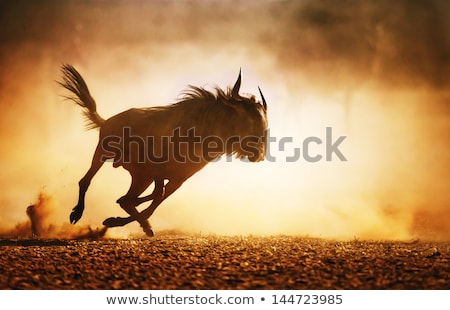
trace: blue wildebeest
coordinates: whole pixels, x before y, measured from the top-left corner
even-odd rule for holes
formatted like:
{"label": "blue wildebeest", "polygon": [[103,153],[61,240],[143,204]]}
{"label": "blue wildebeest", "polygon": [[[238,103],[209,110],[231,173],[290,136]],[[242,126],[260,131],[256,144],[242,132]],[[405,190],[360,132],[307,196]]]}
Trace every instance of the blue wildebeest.
{"label": "blue wildebeest", "polygon": [[[179,101],[171,105],[145,108],[132,108],[105,120],[96,112],[96,104],[83,78],[72,65],[62,65],[63,77],[59,84],[73,94],[67,98],[81,106],[86,117],[88,128],[99,128],[99,142],[94,153],[91,166],[79,183],[79,201],[70,214],[70,221],[73,225],[81,218],[85,207],[85,195],[92,179],[105,161],[112,161],[115,168],[121,166],[129,172],[132,178],[131,185],[127,193],[116,201],[130,216],[128,217],[110,217],[102,223],[108,227],[123,226],[133,221],[138,221],[146,234],[150,237],[154,234],[148,219],[159,205],[176,190],[190,177],[210,162],[222,155],[232,155],[255,162],[263,160],[265,155],[267,139],[267,105],[260,89],[261,102],[257,101],[253,95],[240,96],[241,71],[233,87],[226,90],[216,87],[214,92],[199,87],[189,86]],[[152,200],[149,207],[140,212],[136,208],[139,204]],[[154,190],[149,196],[140,196],[154,181]]]}

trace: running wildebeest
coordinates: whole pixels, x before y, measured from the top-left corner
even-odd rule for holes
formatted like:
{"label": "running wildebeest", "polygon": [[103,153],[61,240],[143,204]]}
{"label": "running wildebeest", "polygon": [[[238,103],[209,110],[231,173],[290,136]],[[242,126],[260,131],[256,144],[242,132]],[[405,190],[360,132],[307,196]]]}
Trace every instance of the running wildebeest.
{"label": "running wildebeest", "polygon": [[[79,201],[70,214],[70,221],[73,225],[81,218],[85,207],[85,195],[93,177],[107,160],[113,161],[113,167],[123,166],[130,174],[132,178],[131,186],[126,194],[116,201],[127,212],[130,217],[110,217],[102,223],[108,227],[122,226],[137,220],[148,237],[154,234],[148,219],[159,205],[176,190],[190,177],[210,162],[223,155],[234,155],[239,158],[257,162],[263,160],[265,156],[267,136],[267,104],[259,87],[262,102],[257,101],[253,95],[243,96],[239,94],[241,79],[241,71],[233,87],[225,91],[216,86],[215,93],[199,87],[191,86],[184,92],[184,96],[176,103],[166,106],[143,108],[132,108],[105,120],[96,112],[96,104],[83,78],[72,65],[62,65],[63,79],[59,84],[74,94],[66,98],[83,107],[83,113],[87,120],[87,129],[100,128],[99,141],[93,156],[91,167],[79,182]],[[154,190],[149,196],[140,196],[154,181]],[[151,200],[150,206],[141,212],[136,209],[138,205]]]}

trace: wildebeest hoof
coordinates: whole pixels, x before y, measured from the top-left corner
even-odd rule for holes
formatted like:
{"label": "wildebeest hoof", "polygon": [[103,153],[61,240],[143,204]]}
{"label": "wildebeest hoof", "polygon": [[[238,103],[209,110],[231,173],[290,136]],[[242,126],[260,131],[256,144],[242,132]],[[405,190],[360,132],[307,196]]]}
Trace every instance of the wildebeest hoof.
{"label": "wildebeest hoof", "polygon": [[108,227],[115,227],[122,226],[126,225],[129,221],[127,221],[127,218],[117,217],[111,217],[109,218],[108,218],[103,221],[103,225],[107,226]]}
{"label": "wildebeest hoof", "polygon": [[70,215],[70,223],[72,224],[76,224],[74,223],[78,222],[82,215],[83,211],[84,210],[77,207],[74,207]]}
{"label": "wildebeest hoof", "polygon": [[144,229],[145,234],[149,237],[154,237],[154,235],[155,235],[153,230],[150,228],[146,228],[148,229]]}

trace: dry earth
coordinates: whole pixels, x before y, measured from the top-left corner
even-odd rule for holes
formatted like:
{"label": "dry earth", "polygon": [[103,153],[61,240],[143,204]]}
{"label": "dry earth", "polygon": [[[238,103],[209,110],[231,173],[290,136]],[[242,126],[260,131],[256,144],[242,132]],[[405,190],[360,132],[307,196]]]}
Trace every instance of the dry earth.
{"label": "dry earth", "polygon": [[0,239],[0,289],[7,289],[450,289],[449,275],[450,242],[410,242],[361,241],[357,240],[345,242],[329,240],[284,236],[262,237],[251,236],[241,237],[230,237],[182,235],[164,235],[149,239],[50,240],[38,239]]}

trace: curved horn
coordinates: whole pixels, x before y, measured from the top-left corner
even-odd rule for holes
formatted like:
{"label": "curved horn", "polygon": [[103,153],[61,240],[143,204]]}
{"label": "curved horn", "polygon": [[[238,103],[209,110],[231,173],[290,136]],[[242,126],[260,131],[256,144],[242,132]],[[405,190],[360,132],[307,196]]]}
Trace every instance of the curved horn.
{"label": "curved horn", "polygon": [[240,69],[238,78],[233,87],[232,92],[232,97],[237,98],[239,97],[239,93],[241,82],[241,69]]}
{"label": "curved horn", "polygon": [[260,93],[262,99],[262,103],[265,111],[266,109],[267,111],[267,104],[265,99],[259,86],[258,85],[258,89]]}

